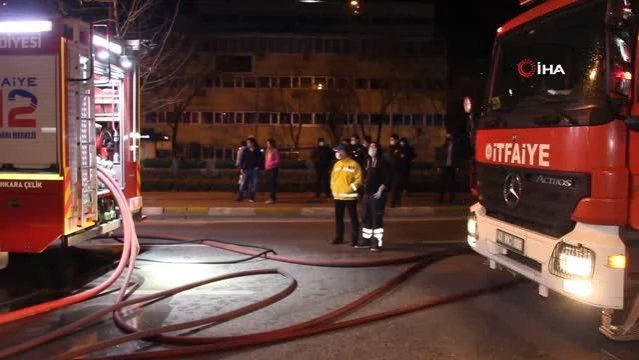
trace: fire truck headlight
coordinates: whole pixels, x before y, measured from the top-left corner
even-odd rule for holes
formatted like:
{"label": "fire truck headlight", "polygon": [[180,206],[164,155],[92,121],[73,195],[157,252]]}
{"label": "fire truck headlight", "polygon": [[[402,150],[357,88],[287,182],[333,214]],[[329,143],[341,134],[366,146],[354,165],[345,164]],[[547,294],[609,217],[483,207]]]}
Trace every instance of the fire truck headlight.
{"label": "fire truck headlight", "polygon": [[132,66],[133,65],[130,59],[126,56],[121,56],[120,59],[120,64],[123,68],[128,69],[130,69]]}
{"label": "fire truck headlight", "polygon": [[31,21],[0,21],[0,33],[30,33],[47,32],[52,31],[53,25],[51,21],[45,20],[33,20]]}
{"label": "fire truck headlight", "polygon": [[549,269],[550,273],[565,279],[574,280],[589,280],[594,275],[595,253],[591,250],[582,246],[574,246],[561,242],[556,245],[550,260]]}
{"label": "fire truck headlight", "polygon": [[474,248],[477,244],[478,230],[477,222],[477,218],[475,213],[471,213],[468,218],[467,223],[467,230],[468,234],[467,236],[467,240],[470,246]]}

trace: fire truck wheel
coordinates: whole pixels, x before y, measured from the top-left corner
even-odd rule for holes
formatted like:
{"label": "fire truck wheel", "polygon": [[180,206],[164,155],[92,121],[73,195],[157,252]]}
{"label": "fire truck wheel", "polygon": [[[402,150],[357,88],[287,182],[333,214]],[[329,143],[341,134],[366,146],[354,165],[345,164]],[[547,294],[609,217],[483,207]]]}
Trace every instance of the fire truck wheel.
{"label": "fire truck wheel", "polygon": [[4,269],[8,266],[9,262],[9,253],[7,252],[0,252],[0,270],[3,269]]}

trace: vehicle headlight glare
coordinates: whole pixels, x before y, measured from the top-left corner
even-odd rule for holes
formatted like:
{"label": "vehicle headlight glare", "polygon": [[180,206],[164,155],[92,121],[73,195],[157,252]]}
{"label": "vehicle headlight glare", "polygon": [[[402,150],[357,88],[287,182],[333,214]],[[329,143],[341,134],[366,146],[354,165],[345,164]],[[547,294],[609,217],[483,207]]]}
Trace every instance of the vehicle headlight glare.
{"label": "vehicle headlight glare", "polygon": [[476,215],[474,213],[469,216],[467,223],[467,228],[468,234],[476,237],[478,228]]}
{"label": "vehicle headlight glare", "polygon": [[550,264],[550,272],[554,275],[567,279],[572,279],[576,280],[585,279],[589,279],[594,275],[595,253],[591,250],[582,246],[574,246],[560,241],[554,248]]}

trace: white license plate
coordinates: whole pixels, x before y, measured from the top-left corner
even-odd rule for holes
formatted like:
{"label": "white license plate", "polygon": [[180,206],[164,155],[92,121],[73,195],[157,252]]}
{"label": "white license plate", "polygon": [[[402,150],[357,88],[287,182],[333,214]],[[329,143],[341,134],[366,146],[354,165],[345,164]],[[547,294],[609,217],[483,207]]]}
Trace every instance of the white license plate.
{"label": "white license plate", "polygon": [[496,240],[497,242],[502,245],[521,254],[525,253],[524,252],[524,239],[497,229]]}

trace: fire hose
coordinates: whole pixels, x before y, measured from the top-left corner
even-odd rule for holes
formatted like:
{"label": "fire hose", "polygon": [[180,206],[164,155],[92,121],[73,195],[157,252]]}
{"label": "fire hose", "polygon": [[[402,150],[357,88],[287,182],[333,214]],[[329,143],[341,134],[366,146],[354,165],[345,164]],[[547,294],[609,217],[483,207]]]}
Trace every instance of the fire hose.
{"label": "fire hose", "polygon": [[[360,325],[433,307],[509,288],[523,280],[514,280],[429,300],[397,309],[344,321],[337,321],[399,285],[420,270],[449,257],[473,253],[467,249],[451,249],[402,258],[365,260],[315,260],[284,256],[260,249],[251,249],[246,246],[211,240],[200,241],[205,245],[253,257],[261,257],[271,260],[302,265],[326,267],[374,267],[415,263],[385,284],[353,302],[321,316],[296,325],[268,331],[236,336],[211,337],[169,336],[165,333],[225,322],[256,311],[283,299],[295,291],[298,282],[290,274],[277,269],[266,269],[243,271],[210,278],[133,299],[127,299],[133,294],[126,291],[130,282],[137,256],[140,248],[131,213],[125,198],[114,179],[100,169],[98,177],[109,189],[118,203],[123,220],[124,236],[122,256],[113,274],[103,283],[90,290],[64,298],[51,301],[0,315],[0,324],[6,324],[17,320],[60,309],[89,299],[105,290],[116,281],[128,266],[123,285],[120,290],[115,303],[83,318],[46,334],[7,348],[0,350],[0,359],[21,353],[65,336],[85,327],[109,313],[113,313],[115,324],[129,334],[72,350],[51,358],[56,360],[73,359],[124,343],[141,339],[158,342],[191,345],[179,348],[102,357],[98,359],[146,359],[171,358],[208,352],[224,351],[285,341]],[[288,286],[276,293],[253,304],[224,313],[190,321],[147,329],[138,329],[127,322],[127,309],[162,299],[208,284],[239,277],[277,274],[289,280]],[[194,240],[182,237],[150,234],[140,237],[189,242]]]}

